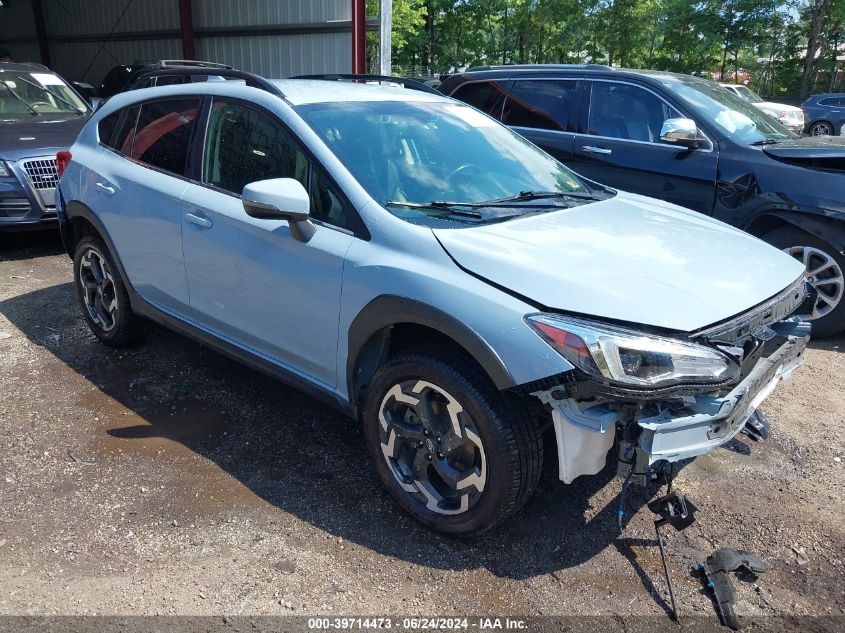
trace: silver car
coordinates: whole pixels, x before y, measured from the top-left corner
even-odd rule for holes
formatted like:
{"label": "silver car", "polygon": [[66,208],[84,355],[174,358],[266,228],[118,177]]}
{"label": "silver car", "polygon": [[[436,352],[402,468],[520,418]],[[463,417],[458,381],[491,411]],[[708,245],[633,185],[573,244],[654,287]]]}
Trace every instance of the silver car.
{"label": "silver car", "polygon": [[511,515],[532,495],[541,474],[545,429],[553,427],[561,480],[568,483],[619,459],[622,473],[639,481],[726,443],[744,428],[771,390],[801,362],[810,327],[791,315],[805,298],[804,265],[759,240],[725,224],[670,204],[610,189],[581,178],[534,145],[478,110],[444,96],[400,88],[307,80],[270,81],[235,71],[214,73],[245,80],[186,84],[127,92],[111,98],[82,130],[59,186],[59,213],[63,238],[73,264],[79,307],[91,330],[107,345],[125,345],[141,336],[143,318],[155,320],[304,389],[360,421],[375,469],[397,502],[425,525],[454,535],[483,532]]}

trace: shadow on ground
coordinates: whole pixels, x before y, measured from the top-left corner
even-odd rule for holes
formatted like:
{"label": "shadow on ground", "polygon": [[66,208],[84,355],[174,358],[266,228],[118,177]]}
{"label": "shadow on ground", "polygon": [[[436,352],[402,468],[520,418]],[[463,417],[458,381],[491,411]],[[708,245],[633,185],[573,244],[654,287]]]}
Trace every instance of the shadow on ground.
{"label": "shadow on ground", "polygon": [[[385,555],[425,565],[452,569],[485,567],[500,577],[525,578],[579,565],[612,544],[617,535],[615,501],[595,513],[589,505],[594,494],[614,478],[611,466],[595,476],[583,477],[568,487],[557,481],[555,457],[550,457],[538,492],[520,513],[494,532],[471,541],[439,537],[414,522],[387,497],[369,464],[358,425],[317,401],[173,333],[153,326],[145,342],[126,351],[104,347],[89,333],[77,308],[70,282],[0,301],[0,312],[32,341],[43,347],[99,388],[94,397],[112,398],[142,418],[147,424],[110,429],[94,441],[106,444],[140,438],[164,437],[175,440],[214,462],[263,499],[329,533],[360,544]],[[50,314],[49,328],[44,324],[44,314]],[[632,498],[637,507],[647,500]],[[636,560],[626,552],[636,569]]]}
{"label": "shadow on ground", "polygon": [[43,256],[60,254],[64,252],[58,228],[48,230],[13,232],[0,232],[0,262],[20,260]]}

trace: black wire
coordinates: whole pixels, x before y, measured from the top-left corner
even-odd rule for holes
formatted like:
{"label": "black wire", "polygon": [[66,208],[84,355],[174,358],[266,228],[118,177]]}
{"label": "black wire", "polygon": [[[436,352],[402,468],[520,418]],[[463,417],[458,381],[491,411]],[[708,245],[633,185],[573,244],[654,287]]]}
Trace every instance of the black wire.
{"label": "black wire", "polygon": [[[85,80],[87,74],[105,47],[109,40],[105,39],[98,50],[93,57],[82,75],[81,80]],[[129,0],[121,13],[116,20],[108,34],[111,35],[115,30],[134,1],[135,0]]]}

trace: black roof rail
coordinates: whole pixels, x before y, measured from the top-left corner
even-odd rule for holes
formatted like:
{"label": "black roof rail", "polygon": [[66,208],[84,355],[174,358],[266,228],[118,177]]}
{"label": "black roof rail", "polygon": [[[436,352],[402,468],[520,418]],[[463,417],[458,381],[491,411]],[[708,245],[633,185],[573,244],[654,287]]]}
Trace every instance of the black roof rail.
{"label": "black roof rail", "polygon": [[471,67],[467,68],[465,72],[473,72],[495,70],[542,70],[547,69],[592,70],[614,70],[611,66],[599,64],[587,63],[589,64],[516,64],[494,65]]}
{"label": "black roof rail", "polygon": [[180,67],[215,68],[228,69],[234,69],[231,65],[221,63],[199,60],[175,59],[151,59],[149,60],[137,60],[127,65],[138,66],[153,66],[157,65],[167,67],[175,66]]}
{"label": "black roof rail", "polygon": [[249,86],[261,89],[278,97],[285,98],[283,91],[275,84],[263,77],[241,70],[221,68],[215,69],[182,67],[178,68],[159,69],[144,73],[137,78],[129,88],[135,89],[139,83],[145,80],[161,77],[179,77],[192,76],[221,77],[227,79],[235,79],[242,80]]}
{"label": "black roof rail", "polygon": [[357,83],[387,83],[398,84],[404,88],[441,96],[444,96],[434,89],[420,81],[413,79],[379,75],[357,74],[318,74],[314,75],[303,75],[292,77],[290,79],[302,79],[336,81],[345,81]]}

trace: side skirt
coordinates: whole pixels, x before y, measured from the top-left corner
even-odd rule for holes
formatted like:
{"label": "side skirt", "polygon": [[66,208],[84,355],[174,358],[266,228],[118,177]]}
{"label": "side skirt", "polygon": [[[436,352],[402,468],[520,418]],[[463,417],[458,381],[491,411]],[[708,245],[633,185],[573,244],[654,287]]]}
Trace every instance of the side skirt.
{"label": "side skirt", "polygon": [[181,319],[163,312],[140,297],[134,292],[130,292],[132,309],[138,314],[154,322],[189,338],[240,363],[276,379],[295,389],[328,405],[347,416],[357,420],[359,414],[353,405],[328,389],[323,388],[279,365],[254,354],[243,348],[218,337]]}

